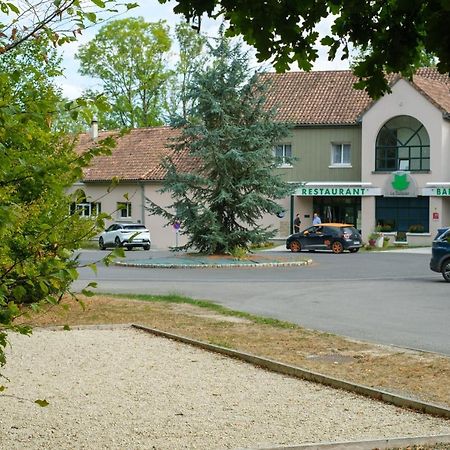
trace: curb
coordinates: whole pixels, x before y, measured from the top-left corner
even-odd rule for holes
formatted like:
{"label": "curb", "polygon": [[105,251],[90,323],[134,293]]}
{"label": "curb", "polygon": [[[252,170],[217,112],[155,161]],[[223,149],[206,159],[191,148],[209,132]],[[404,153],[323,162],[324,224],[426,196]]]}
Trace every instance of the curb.
{"label": "curb", "polygon": [[157,268],[185,269],[194,268],[242,268],[257,268],[278,267],[303,266],[312,264],[312,259],[307,259],[309,260],[286,262],[260,263],[255,262],[246,264],[241,263],[231,264],[180,264],[172,263],[174,264],[142,263],[136,263],[116,262],[113,264],[117,266],[134,267]]}
{"label": "curb", "polygon": [[297,367],[289,365],[265,358],[260,357],[247,353],[237,351],[170,333],[136,324],[131,324],[132,327],[155,335],[164,337],[217,353],[232,357],[266,369],[275,372],[287,375],[339,389],[367,397],[397,406],[414,410],[419,412],[450,419],[450,409],[434,404],[423,402],[365,386],[349,382]]}
{"label": "curb", "polygon": [[[300,445],[288,446],[262,447],[258,447],[258,450],[373,450],[400,449],[420,445],[433,445],[446,443],[450,443],[450,435],[436,435],[434,436],[412,437],[373,440],[338,442],[317,443]],[[236,450],[253,450],[248,448],[242,448]]]}

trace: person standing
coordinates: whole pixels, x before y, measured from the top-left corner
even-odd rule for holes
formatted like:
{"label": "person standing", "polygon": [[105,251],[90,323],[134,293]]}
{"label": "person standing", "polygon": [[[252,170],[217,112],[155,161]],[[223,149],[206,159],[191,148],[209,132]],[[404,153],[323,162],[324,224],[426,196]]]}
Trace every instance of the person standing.
{"label": "person standing", "polygon": [[312,223],[313,225],[317,225],[321,224],[321,220],[318,214],[319,213],[314,213],[313,215],[313,219]]}
{"label": "person standing", "polygon": [[301,221],[299,215],[299,213],[297,213],[295,218],[294,221],[294,233],[296,233],[300,232],[300,227]]}

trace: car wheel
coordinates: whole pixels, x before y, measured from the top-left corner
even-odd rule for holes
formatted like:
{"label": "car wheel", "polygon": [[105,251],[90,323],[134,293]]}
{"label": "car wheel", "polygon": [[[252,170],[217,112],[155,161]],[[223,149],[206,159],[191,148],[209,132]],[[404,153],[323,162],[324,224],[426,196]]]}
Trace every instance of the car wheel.
{"label": "car wheel", "polygon": [[131,251],[133,247],[131,246],[126,246],[126,250],[129,251]]}
{"label": "car wheel", "polygon": [[444,262],[442,266],[442,275],[446,282],[450,282],[450,259],[445,261]]}
{"label": "car wheel", "polygon": [[289,244],[289,249],[290,247],[291,252],[300,252],[302,249],[301,243],[299,241],[295,240]]}
{"label": "car wheel", "polygon": [[115,246],[118,247],[122,247],[122,244],[118,236],[117,238],[116,236],[115,241]]}
{"label": "car wheel", "polygon": [[145,250],[150,250],[150,245],[144,245],[143,248]]}
{"label": "car wheel", "polygon": [[352,248],[348,250],[350,251],[348,252],[352,253],[355,253],[359,251],[359,248]]}
{"label": "car wheel", "polygon": [[99,240],[99,246],[100,250],[105,250],[106,248],[105,244],[104,246],[104,241],[102,237],[100,237]]}
{"label": "car wheel", "polygon": [[334,241],[331,245],[331,249],[333,253],[338,254],[342,253],[344,249],[342,243],[338,241]]}

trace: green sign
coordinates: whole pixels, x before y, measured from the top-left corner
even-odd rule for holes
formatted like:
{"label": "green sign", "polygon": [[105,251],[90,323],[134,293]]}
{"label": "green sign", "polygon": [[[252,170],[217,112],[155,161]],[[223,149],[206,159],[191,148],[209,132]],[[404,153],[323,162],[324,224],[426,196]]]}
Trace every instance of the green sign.
{"label": "green sign", "polygon": [[414,179],[409,172],[401,171],[396,171],[391,174],[387,179],[384,187],[383,194],[386,197],[417,197],[417,185]]}
{"label": "green sign", "polygon": [[402,174],[394,174],[393,180],[392,180],[391,184],[394,190],[399,191],[403,191],[407,189],[409,187],[410,183],[408,180],[407,175],[406,173]]}
{"label": "green sign", "polygon": [[450,196],[450,188],[435,188],[435,195],[438,196]]}

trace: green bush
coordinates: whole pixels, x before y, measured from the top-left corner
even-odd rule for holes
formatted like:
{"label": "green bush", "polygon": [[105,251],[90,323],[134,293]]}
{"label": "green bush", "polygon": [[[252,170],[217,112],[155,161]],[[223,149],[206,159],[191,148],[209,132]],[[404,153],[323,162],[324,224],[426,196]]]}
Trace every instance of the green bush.
{"label": "green bush", "polygon": [[413,233],[423,233],[424,231],[424,226],[421,224],[414,224],[409,227],[408,232]]}

